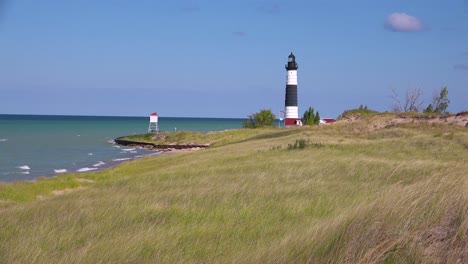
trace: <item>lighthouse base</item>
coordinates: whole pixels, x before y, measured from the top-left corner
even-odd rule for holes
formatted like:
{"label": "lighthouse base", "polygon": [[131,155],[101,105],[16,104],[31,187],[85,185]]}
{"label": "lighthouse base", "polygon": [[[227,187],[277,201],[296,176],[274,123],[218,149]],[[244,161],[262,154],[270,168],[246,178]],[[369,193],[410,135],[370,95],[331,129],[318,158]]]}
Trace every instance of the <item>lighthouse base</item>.
{"label": "lighthouse base", "polygon": [[302,126],[302,122],[300,118],[285,118],[285,126]]}

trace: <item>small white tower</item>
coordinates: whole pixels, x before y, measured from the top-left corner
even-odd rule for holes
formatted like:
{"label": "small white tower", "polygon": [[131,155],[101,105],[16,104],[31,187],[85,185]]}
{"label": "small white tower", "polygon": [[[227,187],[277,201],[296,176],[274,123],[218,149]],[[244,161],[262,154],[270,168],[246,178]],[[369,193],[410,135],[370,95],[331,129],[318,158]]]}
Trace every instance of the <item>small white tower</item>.
{"label": "small white tower", "polygon": [[151,113],[150,117],[150,121],[148,131],[148,133],[159,133],[158,120],[158,115],[155,111],[154,113]]}

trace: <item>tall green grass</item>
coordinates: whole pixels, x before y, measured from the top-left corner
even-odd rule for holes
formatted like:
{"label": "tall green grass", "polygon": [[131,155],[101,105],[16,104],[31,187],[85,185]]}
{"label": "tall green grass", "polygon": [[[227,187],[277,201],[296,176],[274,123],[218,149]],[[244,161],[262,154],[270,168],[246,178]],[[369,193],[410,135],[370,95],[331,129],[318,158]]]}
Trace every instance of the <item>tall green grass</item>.
{"label": "tall green grass", "polygon": [[[216,147],[189,153],[146,158],[126,163],[102,172],[65,176],[33,183],[20,183],[0,186],[0,263],[99,263],[120,262],[145,263],[377,263],[466,263],[468,259],[468,153],[466,129],[449,126],[421,125],[407,125],[372,131],[353,132],[353,126],[369,125],[357,122],[305,128],[231,131],[229,136],[217,135],[223,143]],[[288,149],[288,144],[293,144],[298,140],[304,140],[304,147]],[[27,198],[18,198],[18,190]],[[68,190],[59,193],[52,190]]]}

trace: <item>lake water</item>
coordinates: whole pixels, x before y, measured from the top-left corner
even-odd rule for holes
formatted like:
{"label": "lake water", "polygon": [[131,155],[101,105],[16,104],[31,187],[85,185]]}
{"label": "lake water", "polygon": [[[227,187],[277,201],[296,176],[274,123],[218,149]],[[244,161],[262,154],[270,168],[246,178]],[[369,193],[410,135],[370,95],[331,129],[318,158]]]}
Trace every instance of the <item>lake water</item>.
{"label": "lake water", "polygon": [[[149,117],[101,117],[79,116],[51,116],[29,115],[0,115],[0,181],[5,182],[32,180],[42,176],[52,176],[66,172],[83,172],[97,170],[104,167],[108,167],[123,161],[149,155],[156,155],[159,153],[142,149],[117,146],[113,144],[112,140],[120,136],[147,133],[149,122]],[[201,132],[218,131],[241,128],[243,119],[212,118],[181,118],[159,117],[159,131],[197,131]]]}

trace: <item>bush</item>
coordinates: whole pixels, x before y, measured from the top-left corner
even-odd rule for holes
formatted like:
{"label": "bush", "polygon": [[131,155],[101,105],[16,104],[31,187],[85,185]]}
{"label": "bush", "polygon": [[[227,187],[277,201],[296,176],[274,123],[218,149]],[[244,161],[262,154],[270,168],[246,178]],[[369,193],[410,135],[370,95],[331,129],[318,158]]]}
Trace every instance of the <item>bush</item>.
{"label": "bush", "polygon": [[288,144],[288,150],[300,149],[304,149],[309,142],[310,141],[305,141],[307,140],[300,138],[302,139],[297,139],[294,144]]}
{"label": "bush", "polygon": [[358,117],[370,116],[378,114],[380,112],[373,110],[369,109],[360,107],[360,108],[348,110],[344,111],[338,118],[338,119],[360,116]]}
{"label": "bush", "polygon": [[440,91],[438,96],[436,93],[433,97],[433,101],[424,111],[424,113],[431,113],[446,114],[448,113],[447,109],[450,102],[448,98],[448,91],[447,87],[443,87]]}
{"label": "bush", "polygon": [[253,128],[270,127],[274,125],[274,120],[275,122],[276,117],[270,109],[266,110],[267,109],[263,109],[258,112],[248,116],[248,118],[244,121],[243,126],[245,128]]}

